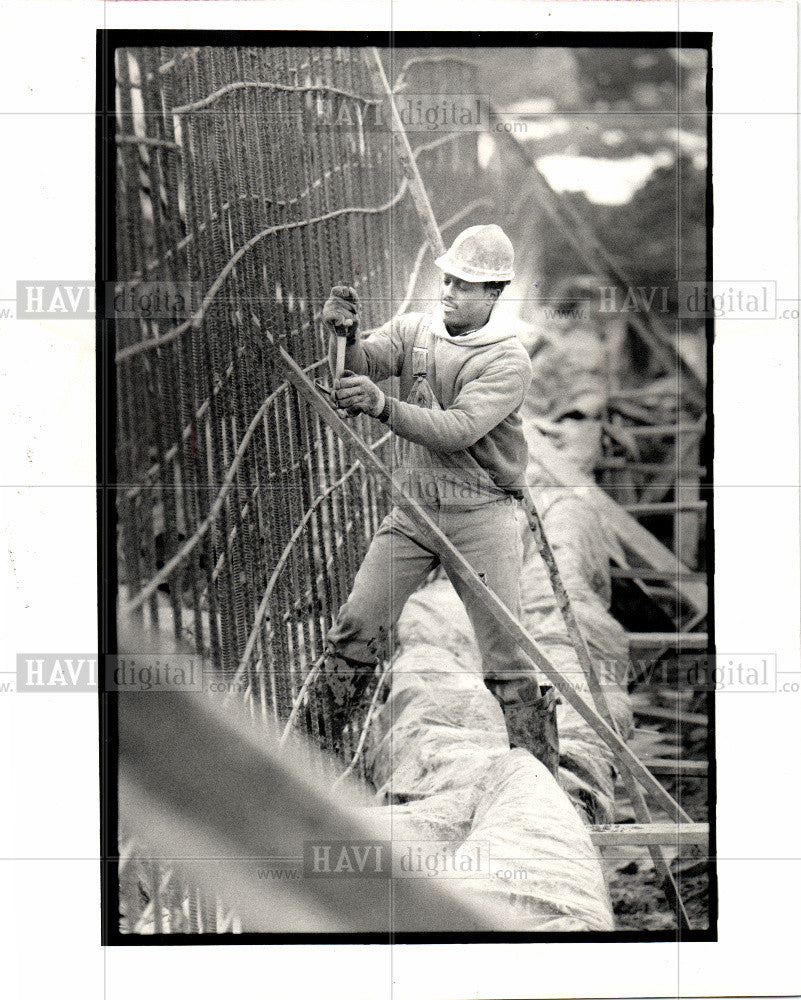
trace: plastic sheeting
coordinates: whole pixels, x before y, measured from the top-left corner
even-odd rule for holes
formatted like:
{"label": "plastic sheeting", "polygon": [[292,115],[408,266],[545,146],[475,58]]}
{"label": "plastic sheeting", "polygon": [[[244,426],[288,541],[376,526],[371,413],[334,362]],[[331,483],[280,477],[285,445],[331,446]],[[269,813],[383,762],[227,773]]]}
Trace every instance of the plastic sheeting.
{"label": "plastic sheeting", "polygon": [[471,897],[505,906],[510,930],[580,931],[613,929],[611,910],[600,864],[586,828],[566,795],[544,766],[523,750],[510,751],[501,709],[483,683],[480,659],[467,614],[448,580],[436,580],[409,599],[397,629],[402,649],[392,667],[391,692],[376,721],[369,763],[381,797],[391,804],[381,811],[391,818],[394,839],[409,837],[411,831],[422,840],[449,842],[455,851],[482,850],[487,860],[486,877],[470,879],[467,885]]}
{"label": "plastic sheeting", "polygon": [[557,785],[544,766],[524,750],[513,750],[498,759],[487,774],[487,788],[478,805],[466,845],[486,843],[492,861],[490,878],[476,883],[476,891],[490,901],[508,901],[518,930],[531,926],[541,931],[609,930],[612,926],[609,900],[597,856],[586,829],[576,825],[574,812],[565,795],[556,794]]}

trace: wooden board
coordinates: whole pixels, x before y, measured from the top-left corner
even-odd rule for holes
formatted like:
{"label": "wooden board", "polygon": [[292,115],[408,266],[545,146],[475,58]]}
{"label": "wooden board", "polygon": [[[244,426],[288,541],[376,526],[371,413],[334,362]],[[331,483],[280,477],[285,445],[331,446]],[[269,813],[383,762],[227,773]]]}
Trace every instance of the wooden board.
{"label": "wooden board", "polygon": [[633,823],[616,825],[612,824],[590,826],[590,835],[593,842],[598,847],[610,846],[689,845],[707,845],[709,836],[709,823],[685,823],[679,824],[654,822],[646,824]]}

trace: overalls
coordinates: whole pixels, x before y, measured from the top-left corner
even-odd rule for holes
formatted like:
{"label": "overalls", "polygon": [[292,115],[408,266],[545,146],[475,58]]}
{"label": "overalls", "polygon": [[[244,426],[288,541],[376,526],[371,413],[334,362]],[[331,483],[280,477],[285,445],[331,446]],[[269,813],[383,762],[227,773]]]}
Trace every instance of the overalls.
{"label": "overalls", "polygon": [[[448,455],[434,453],[420,445],[398,439],[404,459],[393,480],[423,506],[427,514],[477,572],[484,582],[517,618],[521,618],[520,587],[523,553],[522,532],[516,516],[520,500],[495,486],[488,472],[465,450]],[[350,595],[328,635],[325,675],[333,700],[345,712],[359,699],[377,662],[389,657],[393,629],[409,596],[424,583],[427,576],[440,562],[438,554],[421,539],[417,527],[401,506],[395,506],[382,522],[359,569]],[[531,663],[455,574],[449,576],[470,617],[482,657],[485,680],[492,690],[493,681],[532,677]],[[412,349],[412,372],[415,379],[407,402],[420,406],[442,408],[432,388],[435,336],[424,324]]]}

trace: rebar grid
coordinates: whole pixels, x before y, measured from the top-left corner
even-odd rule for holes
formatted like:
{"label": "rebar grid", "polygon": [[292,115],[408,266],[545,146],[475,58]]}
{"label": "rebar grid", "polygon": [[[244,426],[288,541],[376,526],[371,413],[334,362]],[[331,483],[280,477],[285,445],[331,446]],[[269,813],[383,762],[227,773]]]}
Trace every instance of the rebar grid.
{"label": "rebar grid", "polygon": [[[269,334],[309,372],[324,375],[326,346],[318,320],[331,285],[351,284],[361,296],[363,330],[376,326],[420,297],[423,234],[381,113],[384,100],[366,49],[278,47],[268,48],[119,49],[116,54],[117,286],[133,298],[165,283],[190,283],[192,304],[186,313],[115,315],[118,406],[117,457],[121,611],[191,647],[253,714],[305,730],[318,744],[332,749],[326,718],[307,680],[322,658],[325,634],[349,592],[359,563],[388,506],[384,491],[286,382],[265,334]],[[477,164],[475,132],[412,136],[419,165],[437,213],[445,223],[482,221],[488,205]],[[193,894],[141,862],[136,877],[138,897],[125,894],[128,932],[206,929],[216,925]],[[384,54],[389,75],[417,93],[475,93],[475,67],[462,60],[425,53]],[[376,686],[372,685],[345,733],[342,768],[363,769],[363,729]],[[357,430],[384,460],[391,461],[387,440],[362,416]]]}

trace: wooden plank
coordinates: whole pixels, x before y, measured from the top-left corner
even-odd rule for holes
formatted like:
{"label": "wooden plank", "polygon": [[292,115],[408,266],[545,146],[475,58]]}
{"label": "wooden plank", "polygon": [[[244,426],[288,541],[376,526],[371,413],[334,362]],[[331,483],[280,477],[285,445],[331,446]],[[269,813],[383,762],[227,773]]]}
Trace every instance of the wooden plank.
{"label": "wooden plank", "polygon": [[610,748],[620,762],[625,762],[640,783],[676,822],[689,821],[689,816],[658,781],[647,770],[618,734],[609,726],[572,686],[519,621],[476,574],[472,566],[435,524],[418,502],[397,486],[389,472],[369,447],[342,419],[315,388],[312,382],[294,359],[268,335],[266,339],[274,347],[277,360],[283,361],[288,379],[301,397],[357,455],[366,471],[374,475],[383,483],[395,502],[414,523],[446,569],[459,577],[485,611],[512,636],[523,651],[559,691],[561,695]]}
{"label": "wooden plank", "polygon": [[[598,514],[602,524],[612,532],[619,544],[653,569],[671,573],[688,572],[688,568],[679,562],[675,555],[621,507],[585,473],[579,470],[537,431],[530,430],[527,434],[530,460],[534,466],[539,465],[548,479],[558,485],[579,489],[582,497],[590,503]],[[706,583],[688,581],[680,587],[682,599],[701,615],[706,614],[708,607],[708,593]],[[610,556],[615,557],[618,553],[610,546]]]}
{"label": "wooden plank", "polygon": [[663,846],[680,844],[682,846],[696,845],[707,846],[709,837],[709,823],[661,823],[657,822],[644,824],[637,823],[623,824],[594,825],[589,828],[592,841],[597,847],[626,846]]}
{"label": "wooden plank", "polygon": [[643,515],[657,515],[662,514],[673,515],[683,512],[705,513],[707,509],[707,502],[703,500],[680,500],[676,502],[641,502],[623,505],[624,509],[631,514]]}
{"label": "wooden plank", "polygon": [[[673,550],[686,565],[697,566],[702,525],[700,519],[688,512],[680,511],[673,521]],[[689,441],[687,448],[681,450],[676,484],[673,495],[689,501],[699,501],[701,493],[701,478],[695,464],[698,460],[698,442],[691,437],[687,439],[676,439]],[[694,451],[690,452],[690,447],[694,443]]]}
{"label": "wooden plank", "polygon": [[645,582],[652,581],[660,582],[693,581],[705,580],[705,574],[690,571],[685,568],[680,571],[662,571],[643,567],[621,568],[613,566],[610,570],[611,577],[621,579],[633,579]]}
{"label": "wooden plank", "polygon": [[705,727],[709,724],[707,716],[699,713],[692,713],[661,706],[633,705],[633,712],[639,718],[662,721],[669,721],[680,726],[700,726]]}
{"label": "wooden plank", "polygon": [[664,646],[671,647],[678,647],[684,650],[707,650],[709,643],[708,633],[669,632],[661,633],[654,632],[652,633],[628,633],[629,648],[633,651],[644,649],[660,648]]}
{"label": "wooden plank", "polygon": [[634,426],[613,423],[609,425],[611,432],[624,431],[632,436],[644,438],[653,437],[670,437],[694,434],[701,436],[705,431],[705,422],[687,424],[677,424]]}
{"label": "wooden plank", "polygon": [[684,776],[689,777],[706,775],[708,771],[708,761],[703,761],[662,758],[649,758],[642,761],[654,774],[679,777]]}
{"label": "wooden plank", "polygon": [[[653,474],[657,475],[661,472],[672,473],[676,472],[675,460],[669,463],[631,461],[621,456],[612,456],[598,460],[595,467],[604,470],[617,470]],[[706,474],[706,467],[699,465],[685,467],[686,475],[702,476]],[[669,476],[665,483],[661,485],[673,488],[674,484],[674,476]],[[654,485],[649,482],[649,489]]]}

